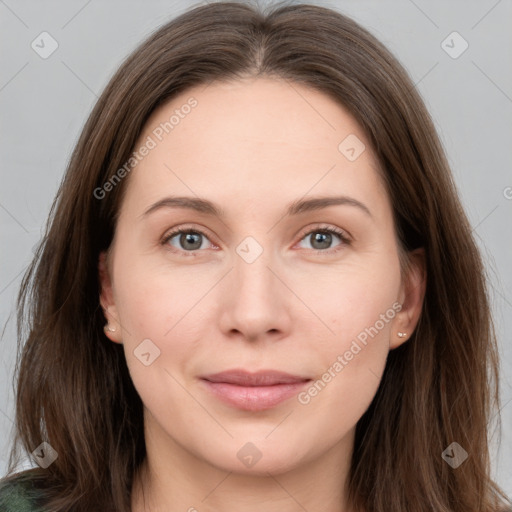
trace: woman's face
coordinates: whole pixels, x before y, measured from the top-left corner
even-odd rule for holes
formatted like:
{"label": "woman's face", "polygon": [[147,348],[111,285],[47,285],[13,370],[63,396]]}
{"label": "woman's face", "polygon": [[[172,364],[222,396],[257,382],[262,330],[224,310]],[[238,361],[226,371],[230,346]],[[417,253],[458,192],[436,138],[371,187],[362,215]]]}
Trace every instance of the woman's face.
{"label": "woman's face", "polygon": [[[106,333],[113,341],[122,342],[131,376],[145,407],[146,436],[172,458],[179,450],[226,471],[276,473],[310,462],[335,447],[345,451],[352,445],[354,428],[376,393],[389,351],[407,339],[416,325],[423,295],[419,271],[402,283],[391,206],[366,137],[348,112],[324,94],[295,83],[262,78],[191,88],[154,112],[136,146],[140,160],[130,173],[108,262],[108,274],[101,262],[102,300],[110,325],[118,330]],[[232,369],[253,373],[265,370],[285,372],[302,380],[297,384],[252,387],[210,383],[203,378]],[[173,234],[177,230],[191,231],[187,234]]]}

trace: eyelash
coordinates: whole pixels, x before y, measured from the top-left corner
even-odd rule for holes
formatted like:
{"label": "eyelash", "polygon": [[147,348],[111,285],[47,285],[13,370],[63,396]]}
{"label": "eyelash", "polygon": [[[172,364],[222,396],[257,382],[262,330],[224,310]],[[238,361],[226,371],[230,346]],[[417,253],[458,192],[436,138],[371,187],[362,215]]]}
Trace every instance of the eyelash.
{"label": "eyelash", "polygon": [[[345,232],[337,228],[331,226],[319,227],[318,226],[303,234],[299,241],[301,241],[308,236],[316,232],[333,234],[339,237],[342,243],[339,245],[331,249],[322,250],[318,249],[308,249],[309,251],[313,251],[318,254],[326,255],[331,255],[337,252],[346,246],[350,245],[351,241]],[[199,250],[187,251],[174,248],[167,243],[178,234],[188,234],[192,233],[201,235],[208,239],[208,235],[200,229],[192,228],[185,228],[181,227],[180,229],[176,229],[166,234],[161,241],[161,245],[168,245],[170,251],[176,253],[182,253],[186,256],[196,257],[198,252],[202,252]]]}

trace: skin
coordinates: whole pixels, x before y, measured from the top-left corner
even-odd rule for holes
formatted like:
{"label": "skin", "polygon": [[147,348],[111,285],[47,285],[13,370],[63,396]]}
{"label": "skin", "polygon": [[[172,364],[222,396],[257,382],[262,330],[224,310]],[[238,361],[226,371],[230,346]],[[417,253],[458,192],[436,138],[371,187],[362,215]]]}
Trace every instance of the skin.
{"label": "skin", "polygon": [[[100,257],[101,303],[112,332],[105,333],[114,342],[123,344],[130,374],[144,404],[145,434],[148,456],[143,472],[133,483],[132,511],[294,512],[303,509],[330,512],[352,511],[346,499],[346,484],[356,425],[377,391],[389,351],[408,340],[418,321],[425,290],[425,264],[422,250],[411,254],[411,270],[401,278],[392,208],[366,135],[346,110],[324,94],[298,84],[262,77],[195,87],[184,92],[154,112],[139,139],[141,143],[193,95],[199,103],[130,173],[111,249]],[[300,403],[295,396],[266,411],[250,412],[222,403],[206,389],[199,377],[233,368],[280,370],[318,380],[365,328],[369,328],[397,302],[403,307],[308,404]],[[313,196],[347,195],[365,204],[372,215],[346,203],[288,216],[284,212],[289,203]],[[184,208],[163,207],[143,216],[152,204],[170,195],[206,198],[226,210],[222,218]],[[366,145],[366,150],[352,163],[337,149],[340,142],[353,133]],[[133,353],[143,339],[149,339],[160,349],[160,356],[146,367]],[[250,264],[235,251],[248,235],[254,238],[264,251]],[[244,465],[236,454],[248,442],[255,444],[262,458],[250,468]],[[189,243],[178,235],[167,242],[161,240],[174,226],[202,230],[207,236],[196,235]],[[344,231],[350,244],[333,235],[329,242],[314,242],[329,225]]]}

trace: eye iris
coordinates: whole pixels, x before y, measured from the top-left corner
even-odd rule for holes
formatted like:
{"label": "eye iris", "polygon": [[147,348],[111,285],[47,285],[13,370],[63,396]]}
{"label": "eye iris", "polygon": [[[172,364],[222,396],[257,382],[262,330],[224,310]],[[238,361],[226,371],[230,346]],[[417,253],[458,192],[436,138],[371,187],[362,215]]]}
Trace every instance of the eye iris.
{"label": "eye iris", "polygon": [[[198,249],[201,247],[201,235],[197,233],[187,232],[189,233],[184,233],[180,235],[180,243],[182,247],[189,250]],[[191,247],[186,245],[190,242],[193,246]]]}
{"label": "eye iris", "polygon": [[[313,234],[313,242],[312,244],[313,248],[318,249],[322,249],[329,248],[332,241],[332,234],[328,233],[316,232],[318,233]],[[316,246],[315,245],[316,241],[320,243],[320,247]]]}

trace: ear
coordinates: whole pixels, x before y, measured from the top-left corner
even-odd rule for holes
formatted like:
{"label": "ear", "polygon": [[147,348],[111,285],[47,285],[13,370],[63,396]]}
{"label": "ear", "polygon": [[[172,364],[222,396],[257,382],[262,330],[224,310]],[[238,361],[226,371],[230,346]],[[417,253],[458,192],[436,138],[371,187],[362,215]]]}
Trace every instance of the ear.
{"label": "ear", "polygon": [[100,301],[106,320],[105,330],[104,333],[111,341],[118,343],[122,343],[121,326],[118,319],[117,309],[115,304],[110,275],[107,255],[106,251],[99,254],[98,268],[100,287]]}
{"label": "ear", "polygon": [[[417,325],[422,310],[426,287],[426,265],[425,252],[423,248],[419,248],[409,253],[408,257],[410,261],[407,271],[400,289],[399,301],[402,306],[401,310],[397,314],[394,320],[393,327],[390,337],[390,350],[396,348],[409,339]],[[399,336],[398,332],[405,333],[405,336]]]}

